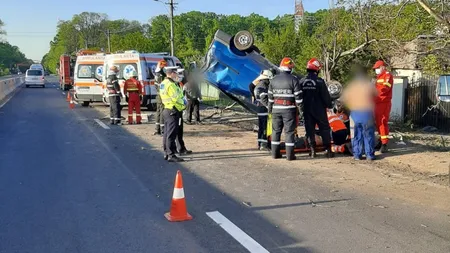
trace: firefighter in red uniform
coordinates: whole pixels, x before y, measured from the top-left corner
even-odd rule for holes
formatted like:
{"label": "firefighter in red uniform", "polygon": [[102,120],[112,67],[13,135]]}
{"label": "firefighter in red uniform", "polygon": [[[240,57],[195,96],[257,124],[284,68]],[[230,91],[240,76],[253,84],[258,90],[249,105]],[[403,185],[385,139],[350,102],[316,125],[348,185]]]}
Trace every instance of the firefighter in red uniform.
{"label": "firefighter in red uniform", "polygon": [[136,71],[132,71],[131,76],[125,83],[124,86],[124,92],[127,96],[128,104],[128,120],[129,124],[133,124],[133,109],[137,110],[136,111],[136,122],[137,124],[141,124],[140,96],[142,95],[142,86],[137,77],[138,76]]}
{"label": "firefighter in red uniform", "polygon": [[381,61],[377,61],[373,67],[377,75],[376,82],[376,87],[378,94],[375,99],[375,117],[376,125],[378,132],[381,137],[382,145],[380,150],[383,154],[388,151],[387,143],[388,145],[388,137],[389,131],[388,124],[391,108],[393,77],[386,69],[385,61]]}

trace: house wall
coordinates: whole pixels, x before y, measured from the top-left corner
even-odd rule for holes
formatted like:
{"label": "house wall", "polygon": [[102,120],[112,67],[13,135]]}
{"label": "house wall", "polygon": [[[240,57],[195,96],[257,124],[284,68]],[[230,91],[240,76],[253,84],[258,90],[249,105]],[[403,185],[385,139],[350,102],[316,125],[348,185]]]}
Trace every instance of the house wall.
{"label": "house wall", "polygon": [[413,83],[419,80],[422,76],[422,70],[416,69],[394,69],[393,71],[393,75],[397,77],[405,77],[407,78],[409,83]]}

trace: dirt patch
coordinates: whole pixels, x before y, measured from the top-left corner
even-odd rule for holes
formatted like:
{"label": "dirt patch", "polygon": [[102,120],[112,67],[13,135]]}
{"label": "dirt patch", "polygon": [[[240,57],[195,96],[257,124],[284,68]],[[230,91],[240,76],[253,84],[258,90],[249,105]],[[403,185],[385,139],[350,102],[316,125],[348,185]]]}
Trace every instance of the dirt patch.
{"label": "dirt patch", "polygon": [[[185,125],[185,141],[188,148],[194,150],[194,154],[187,159],[187,165],[191,168],[208,165],[220,166],[225,169],[229,167],[242,168],[243,173],[249,165],[254,169],[259,167],[263,171],[272,168],[278,168],[285,172],[278,175],[280,177],[291,176],[292,170],[328,186],[332,189],[344,188],[361,192],[369,195],[373,194],[380,195],[387,199],[412,202],[416,204],[438,208],[445,210],[450,210],[450,188],[446,186],[448,182],[448,167],[450,157],[448,152],[433,151],[423,152],[419,145],[407,141],[406,145],[398,144],[396,139],[391,141],[391,148],[392,152],[388,155],[379,155],[380,160],[371,163],[364,161],[356,162],[346,156],[339,156],[334,159],[326,159],[322,157],[312,160],[305,154],[298,155],[298,161],[288,162],[284,160],[273,160],[267,152],[257,151],[256,133],[253,132],[254,116],[252,115],[232,112],[228,113],[217,114],[205,120],[203,125]],[[154,127],[153,123],[140,125],[122,126],[127,130],[146,141],[157,150],[161,147],[162,137],[152,135]],[[108,110],[103,107],[95,107],[99,112],[106,114]],[[201,112],[203,117],[209,116],[214,110]],[[304,134],[301,126],[298,134]],[[240,119],[244,121],[237,122],[232,119]],[[292,185],[296,184],[294,179]]]}

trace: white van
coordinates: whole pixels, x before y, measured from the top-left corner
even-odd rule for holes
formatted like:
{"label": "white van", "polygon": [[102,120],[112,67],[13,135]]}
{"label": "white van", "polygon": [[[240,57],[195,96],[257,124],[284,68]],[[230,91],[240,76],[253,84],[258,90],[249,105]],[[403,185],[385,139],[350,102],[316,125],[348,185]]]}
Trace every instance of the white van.
{"label": "white van", "polygon": [[36,69],[41,70],[44,72],[44,66],[43,68],[42,64],[32,64],[29,69],[34,70]]}
{"label": "white van", "polygon": [[100,54],[78,56],[76,62],[74,70],[74,97],[77,102],[81,102],[83,106],[88,106],[92,102],[102,102],[103,92],[102,83],[103,69],[105,54],[99,53]]}
{"label": "white van", "polygon": [[44,71],[40,69],[29,69],[26,71],[25,80],[25,84],[26,88],[30,87],[31,86],[40,86],[43,88],[45,88],[45,82]]}
{"label": "white van", "polygon": [[[109,106],[108,92],[106,88],[106,84],[109,70],[112,65],[116,66],[119,70],[118,77],[122,92],[123,92],[123,87],[125,80],[129,78],[129,74],[134,70],[137,71],[139,80],[143,86],[143,97],[141,103],[141,107],[146,107],[151,110],[156,108],[156,93],[154,72],[157,64],[160,60],[166,60],[169,66],[178,66],[183,69],[181,62],[178,58],[170,56],[168,53],[140,53],[134,50],[130,50],[123,53],[110,54],[105,56],[105,63],[103,69],[103,102]],[[127,105],[126,101],[122,98],[121,105]]]}

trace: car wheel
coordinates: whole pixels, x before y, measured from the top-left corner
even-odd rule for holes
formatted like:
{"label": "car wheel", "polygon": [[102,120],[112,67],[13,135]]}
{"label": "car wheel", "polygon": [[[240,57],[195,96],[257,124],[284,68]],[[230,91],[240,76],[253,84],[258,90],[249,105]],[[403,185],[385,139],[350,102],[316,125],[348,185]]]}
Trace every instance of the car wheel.
{"label": "car wheel", "polygon": [[31,86],[27,85],[26,84],[26,88],[29,88]]}
{"label": "car wheel", "polygon": [[90,103],[89,101],[83,101],[82,106],[84,107],[88,107]]}
{"label": "car wheel", "polygon": [[43,88],[45,88],[45,85],[40,86]]}
{"label": "car wheel", "polygon": [[251,48],[252,48],[254,42],[254,38],[252,34],[250,32],[246,31],[239,31],[234,37],[234,41],[233,41],[236,48],[241,51],[245,51]]}

